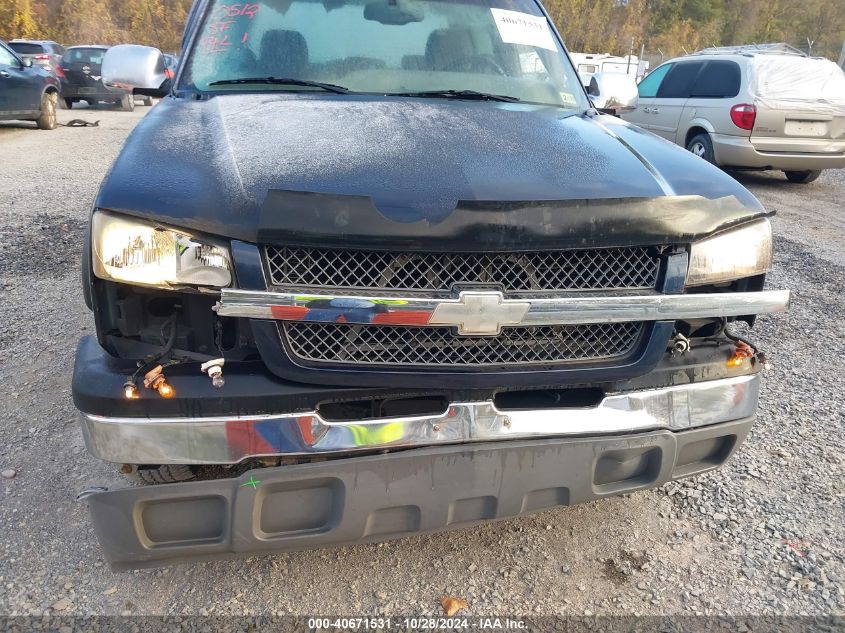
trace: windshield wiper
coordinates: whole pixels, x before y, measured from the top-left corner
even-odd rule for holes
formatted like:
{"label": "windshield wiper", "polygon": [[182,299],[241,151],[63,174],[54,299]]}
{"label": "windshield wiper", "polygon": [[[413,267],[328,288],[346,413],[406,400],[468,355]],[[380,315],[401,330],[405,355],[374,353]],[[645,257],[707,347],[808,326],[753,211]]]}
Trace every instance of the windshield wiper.
{"label": "windshield wiper", "polygon": [[479,100],[509,102],[517,102],[521,100],[517,97],[479,92],[471,90],[451,90],[437,90],[413,92],[388,93],[388,96],[395,96],[443,98],[450,98],[472,100]]}
{"label": "windshield wiper", "polygon": [[264,77],[252,77],[248,78],[227,79],[214,81],[207,85],[212,86],[234,85],[249,84],[288,85],[297,86],[301,86],[317,88],[333,93],[346,94],[351,91],[346,88],[338,85],[313,81],[290,78]]}

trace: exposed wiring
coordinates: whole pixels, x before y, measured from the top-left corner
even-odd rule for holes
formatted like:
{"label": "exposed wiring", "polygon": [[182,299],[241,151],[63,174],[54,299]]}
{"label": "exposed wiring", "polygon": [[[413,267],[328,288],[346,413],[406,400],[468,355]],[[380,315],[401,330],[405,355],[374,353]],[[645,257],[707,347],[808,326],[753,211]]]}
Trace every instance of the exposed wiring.
{"label": "exposed wiring", "polygon": [[[127,383],[134,385],[137,383],[139,376],[147,371],[157,364],[163,358],[171,352],[176,341],[177,329],[177,321],[178,311],[172,314],[161,326],[160,333],[163,344],[162,350],[156,354],[147,357],[143,360],[138,362],[137,368]],[[163,368],[177,364],[185,361],[181,360],[172,359],[167,364],[163,364]],[[165,341],[165,328],[170,324],[170,333]]]}
{"label": "exposed wiring", "polygon": [[[726,343],[723,337],[727,336],[726,332],[727,324],[727,318],[721,317],[713,320],[718,321],[719,325],[717,330],[712,334],[708,336],[699,338],[692,336],[688,336],[689,349],[694,349],[706,346],[718,346]],[[676,335],[679,334],[676,330]]]}
{"label": "exposed wiring", "polygon": [[756,353],[760,354],[758,348],[748,340],[740,336],[731,333],[728,329],[728,319],[722,316],[719,320],[719,329],[710,336],[699,338],[690,337],[689,340],[690,349],[700,348],[706,346],[719,346],[725,343],[725,338],[736,344],[740,344],[748,347]]}
{"label": "exposed wiring", "polygon": [[748,347],[756,352],[758,351],[756,346],[748,340],[744,338],[737,335],[732,334],[726,330],[724,332],[725,336],[731,340],[735,343],[740,343]]}

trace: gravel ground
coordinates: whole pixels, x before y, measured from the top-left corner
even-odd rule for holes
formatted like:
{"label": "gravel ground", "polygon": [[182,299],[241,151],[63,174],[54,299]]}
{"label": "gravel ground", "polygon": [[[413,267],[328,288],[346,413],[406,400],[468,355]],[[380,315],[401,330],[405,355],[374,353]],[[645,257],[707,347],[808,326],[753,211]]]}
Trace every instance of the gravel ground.
{"label": "gravel ground", "polygon": [[0,614],[415,614],[440,614],[439,597],[448,593],[468,600],[468,614],[534,615],[539,614],[842,614],[845,609],[845,500],[843,494],[845,310],[845,216],[845,171],[828,172],[812,186],[789,185],[780,175],[744,175],[740,179],[776,211],[777,262],[769,285],[794,290],[794,306],[788,314],[762,318],[749,336],[768,352],[774,367],[767,375],[759,420],[749,440],[725,468],[702,477],[619,498],[451,533],[333,550],[312,551],[114,575],[104,563],[83,506],[73,498],[87,486],[119,484],[113,469],[86,455],[69,393],[75,341],[94,328],[79,291],[77,264],[85,218],[99,182],[129,131],[148,109],[140,108],[134,113],[103,111],[60,112],[60,118],[101,119],[101,127],[40,132],[24,124],[0,124],[0,210],[0,319],[8,325],[0,330],[0,470],[5,470],[0,499]]}

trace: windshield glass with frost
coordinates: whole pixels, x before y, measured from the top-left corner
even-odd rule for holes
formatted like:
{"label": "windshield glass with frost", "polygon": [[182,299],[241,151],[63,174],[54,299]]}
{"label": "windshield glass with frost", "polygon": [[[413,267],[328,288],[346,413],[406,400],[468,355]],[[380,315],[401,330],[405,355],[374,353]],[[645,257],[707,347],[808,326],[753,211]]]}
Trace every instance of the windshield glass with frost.
{"label": "windshield glass with frost", "polygon": [[582,109],[587,106],[576,75],[540,9],[533,0],[271,0],[243,5],[217,1],[210,4],[181,80],[185,86],[205,91],[316,90],[306,86],[254,84],[214,85],[218,81],[272,77],[335,84],[355,92],[380,94],[451,90],[465,90],[514,97],[522,101]]}

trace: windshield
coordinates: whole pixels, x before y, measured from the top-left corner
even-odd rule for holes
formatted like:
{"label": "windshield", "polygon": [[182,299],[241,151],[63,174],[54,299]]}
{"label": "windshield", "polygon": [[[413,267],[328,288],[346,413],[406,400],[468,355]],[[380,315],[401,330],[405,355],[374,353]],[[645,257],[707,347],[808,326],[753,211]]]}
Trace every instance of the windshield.
{"label": "windshield", "polygon": [[41,44],[18,42],[13,42],[8,44],[10,48],[19,54],[25,55],[44,54],[44,48]]}
{"label": "windshield", "polygon": [[353,92],[384,94],[418,93],[432,91],[470,91],[512,97],[521,101],[583,109],[587,107],[579,81],[535,0],[268,0],[251,4],[231,4],[215,0],[210,7],[182,77],[183,86],[204,91],[244,90],[267,91],[315,91],[315,86],[279,84],[216,84],[233,80],[276,77],[341,86]]}
{"label": "windshield", "polygon": [[107,50],[96,48],[73,48],[66,51],[63,57],[63,63],[86,63],[101,64]]}

